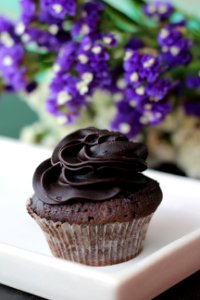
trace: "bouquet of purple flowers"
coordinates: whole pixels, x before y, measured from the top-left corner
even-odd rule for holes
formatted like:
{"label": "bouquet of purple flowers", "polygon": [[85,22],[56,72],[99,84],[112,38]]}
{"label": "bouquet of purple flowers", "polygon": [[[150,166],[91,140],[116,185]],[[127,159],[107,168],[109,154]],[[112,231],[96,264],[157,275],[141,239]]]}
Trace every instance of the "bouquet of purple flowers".
{"label": "bouquet of purple flowers", "polygon": [[97,90],[109,92],[110,96],[110,103],[115,108],[115,112],[110,121],[111,128],[118,130],[133,138],[156,125],[163,123],[166,117],[181,107],[186,115],[200,116],[200,54],[199,50],[200,42],[200,21],[184,14],[177,10],[168,2],[159,1],[146,3],[142,0],[125,0],[121,1],[103,0],[92,0],[88,1],[74,0],[21,0],[21,16],[15,23],[0,16],[0,92],[6,91],[32,93],[41,83],[41,75],[50,70],[52,73],[45,102],[45,109],[56,118],[62,118],[65,124],[73,123],[85,113],[94,114],[93,96]]}
{"label": "bouquet of purple flowers", "polygon": [[100,1],[56,0],[21,0],[21,15],[19,20],[15,23],[2,17],[0,19],[0,91],[9,90],[15,92],[25,91],[32,92],[39,83],[39,74],[51,68],[53,74],[46,102],[46,109],[56,117],[63,116],[66,124],[73,122],[78,118],[82,110],[92,110],[92,96],[96,90],[105,90],[111,93],[111,100],[116,108],[116,113],[111,122],[112,128],[123,132],[132,137],[143,131],[146,127],[156,125],[162,122],[168,114],[181,105],[186,113],[200,116],[200,101],[199,97],[200,87],[200,62],[199,58],[200,40],[200,21],[189,18],[178,11],[169,3],[158,1],[146,4],[141,0],[124,1],[121,5],[109,0]]}

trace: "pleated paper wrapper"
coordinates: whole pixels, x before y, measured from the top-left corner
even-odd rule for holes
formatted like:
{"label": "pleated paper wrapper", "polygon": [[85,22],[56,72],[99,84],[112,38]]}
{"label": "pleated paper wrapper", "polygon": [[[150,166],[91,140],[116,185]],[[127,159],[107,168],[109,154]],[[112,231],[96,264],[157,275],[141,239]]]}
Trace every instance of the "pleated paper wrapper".
{"label": "pleated paper wrapper", "polygon": [[29,213],[36,221],[44,233],[50,248],[53,255],[64,259],[92,266],[99,266],[110,265],[120,263],[131,259],[141,252],[144,242],[149,223],[153,214],[140,218],[136,218],[131,221],[125,222],[118,222],[106,224],[70,224],[67,222],[56,222],[39,217],[32,209],[29,200],[27,204],[27,209]]}

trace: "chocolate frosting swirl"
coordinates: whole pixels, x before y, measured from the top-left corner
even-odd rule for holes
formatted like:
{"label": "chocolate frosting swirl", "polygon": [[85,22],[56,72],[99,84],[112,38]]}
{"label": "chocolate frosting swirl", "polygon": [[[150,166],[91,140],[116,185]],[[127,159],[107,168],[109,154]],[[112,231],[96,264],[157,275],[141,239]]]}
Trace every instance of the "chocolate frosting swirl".
{"label": "chocolate frosting swirl", "polygon": [[36,196],[42,201],[49,204],[62,204],[68,201],[76,199],[82,200],[101,201],[109,199],[115,196],[123,190],[127,185],[133,189],[145,183],[145,176],[139,173],[143,171],[147,168],[145,160],[147,156],[147,148],[142,144],[129,141],[127,137],[118,132],[111,132],[107,130],[101,130],[90,127],[84,129],[78,130],[62,139],[53,152],[52,157],[39,165],[34,174],[33,181],[33,186]]}

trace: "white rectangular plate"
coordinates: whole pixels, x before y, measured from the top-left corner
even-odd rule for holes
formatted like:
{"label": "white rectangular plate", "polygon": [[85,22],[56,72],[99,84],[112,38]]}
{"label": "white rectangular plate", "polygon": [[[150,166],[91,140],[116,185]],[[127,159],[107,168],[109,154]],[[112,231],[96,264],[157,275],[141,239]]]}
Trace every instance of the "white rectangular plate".
{"label": "white rectangular plate", "polygon": [[131,300],[150,299],[162,292],[194,272],[200,269],[200,185],[199,181],[152,171],[145,172],[150,176],[159,181],[164,195],[164,199],[152,219],[142,253],[135,258],[125,263],[107,267],[90,267],[52,257],[44,237],[39,227],[26,212],[25,203],[28,197],[32,195],[32,175],[37,165],[43,160],[51,156],[51,151],[38,147],[24,145],[16,141],[3,138],[0,138],[0,261],[0,282],[27,292],[50,299],[63,300]]}

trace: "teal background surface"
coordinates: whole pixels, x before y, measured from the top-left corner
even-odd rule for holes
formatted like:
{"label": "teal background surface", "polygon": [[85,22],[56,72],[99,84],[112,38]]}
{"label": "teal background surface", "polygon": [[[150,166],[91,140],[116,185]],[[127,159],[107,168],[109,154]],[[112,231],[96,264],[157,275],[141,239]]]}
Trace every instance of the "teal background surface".
{"label": "teal background surface", "polygon": [[0,97],[0,135],[3,136],[7,136],[15,138],[18,138],[20,133],[21,128],[37,120],[37,115],[29,108],[27,104],[14,94],[5,94]]}
{"label": "teal background surface", "polygon": [[6,17],[15,19],[16,18],[19,16],[19,1],[21,0],[3,0],[5,1],[0,1],[0,14],[6,16]]}

